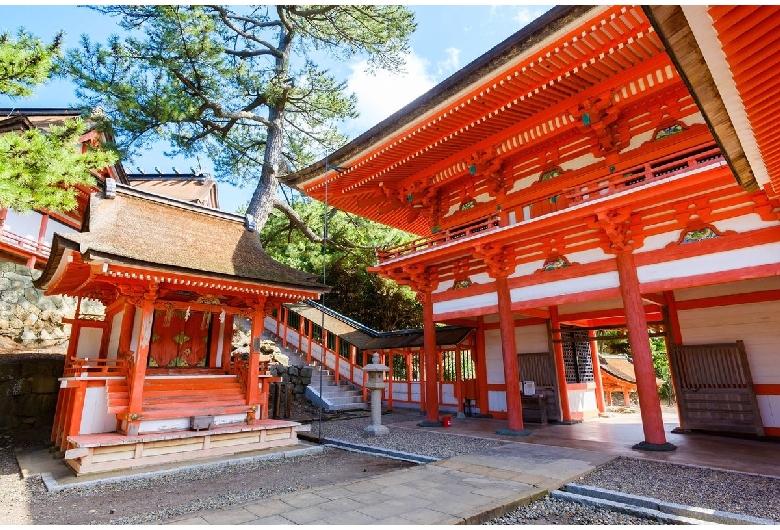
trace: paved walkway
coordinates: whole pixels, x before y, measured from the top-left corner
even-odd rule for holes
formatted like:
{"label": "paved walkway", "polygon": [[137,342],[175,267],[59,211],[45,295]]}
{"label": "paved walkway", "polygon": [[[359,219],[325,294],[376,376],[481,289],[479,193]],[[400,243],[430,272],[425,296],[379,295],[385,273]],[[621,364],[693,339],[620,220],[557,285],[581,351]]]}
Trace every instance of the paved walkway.
{"label": "paved walkway", "polygon": [[509,512],[519,506],[537,499],[614,458],[599,452],[520,443],[513,443],[505,446],[359,480],[315,488],[259,500],[241,507],[201,512],[198,516],[175,520],[170,524],[259,524],[477,524]]}

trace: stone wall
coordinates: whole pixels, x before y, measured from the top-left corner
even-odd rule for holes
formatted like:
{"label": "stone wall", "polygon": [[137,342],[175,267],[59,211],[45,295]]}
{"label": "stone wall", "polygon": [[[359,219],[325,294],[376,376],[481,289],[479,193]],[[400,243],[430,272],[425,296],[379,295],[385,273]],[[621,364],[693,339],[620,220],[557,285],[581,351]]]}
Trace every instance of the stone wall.
{"label": "stone wall", "polygon": [[13,429],[21,427],[46,427],[52,425],[55,411],[59,386],[58,378],[62,376],[64,365],[64,355],[54,354],[0,354],[0,429]]}
{"label": "stone wall", "polygon": [[311,383],[312,375],[312,368],[308,366],[286,366],[279,364],[273,364],[268,367],[271,375],[282,378],[282,383],[293,383],[293,399],[296,401],[304,401],[306,388]]}
{"label": "stone wall", "polygon": [[[21,264],[0,260],[0,350],[19,349],[19,346],[48,347],[65,344],[69,336],[71,325],[63,324],[62,318],[73,318],[76,308],[76,300],[67,296],[45,296],[42,291],[33,286],[33,279],[40,277],[41,271],[32,270]],[[84,300],[82,304],[82,313],[103,314],[103,307],[101,303]]]}

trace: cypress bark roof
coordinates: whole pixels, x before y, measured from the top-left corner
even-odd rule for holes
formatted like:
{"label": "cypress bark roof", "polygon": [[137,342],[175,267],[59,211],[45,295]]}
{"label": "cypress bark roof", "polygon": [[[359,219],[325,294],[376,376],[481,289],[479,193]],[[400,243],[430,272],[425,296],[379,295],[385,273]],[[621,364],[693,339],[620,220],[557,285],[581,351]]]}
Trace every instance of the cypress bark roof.
{"label": "cypress bark roof", "polygon": [[[56,234],[54,248],[64,247],[77,249],[89,261],[149,267],[155,269],[240,280],[251,280],[268,285],[290,286],[318,292],[329,291],[328,287],[315,281],[314,276],[275,261],[264,251],[256,233],[245,230],[242,217],[137,190],[117,183],[116,197],[110,200],[97,193],[91,196],[83,233]],[[55,251],[38,282],[44,287],[54,274],[58,265]]]}

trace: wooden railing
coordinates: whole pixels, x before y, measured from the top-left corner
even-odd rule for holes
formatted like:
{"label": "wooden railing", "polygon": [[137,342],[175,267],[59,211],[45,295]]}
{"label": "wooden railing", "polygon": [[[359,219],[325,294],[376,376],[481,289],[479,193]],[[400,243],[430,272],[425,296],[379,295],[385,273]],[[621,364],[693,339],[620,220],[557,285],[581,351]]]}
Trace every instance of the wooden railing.
{"label": "wooden railing", "polygon": [[721,152],[715,145],[702,148],[696,148],[678,153],[671,157],[634,166],[606,177],[599,177],[578,186],[564,189],[564,193],[571,205],[584,202],[623,191],[627,188],[640,186],[664,178],[668,178],[682,172],[712,165],[723,159]]}
{"label": "wooden railing", "polygon": [[[698,146],[676,152],[660,158],[611,173],[606,169],[597,171],[593,177],[580,180],[578,185],[561,188],[551,188],[548,192],[541,194],[528,193],[525,199],[520,191],[517,198],[501,206],[506,213],[513,212],[517,221],[527,221],[549,213],[563,211],[573,206],[599,198],[607,197],[631,188],[636,188],[689,171],[713,165],[723,160],[720,150],[713,142],[702,146]],[[429,237],[417,239],[403,244],[377,251],[378,263],[419,252],[457,239],[470,237],[498,227],[500,223],[497,215],[493,213],[478,219],[468,224],[444,230]]]}
{"label": "wooden railing", "polygon": [[40,242],[36,239],[24,237],[14,233],[0,226],[0,241],[6,244],[20,249],[20,250],[34,254],[38,257],[45,259],[50,255],[51,249],[50,245],[44,242]]}
{"label": "wooden railing", "polygon": [[123,359],[89,359],[73,358],[68,361],[63,373],[63,377],[116,377],[120,376],[124,377],[127,375],[128,365],[127,361]]}
{"label": "wooden railing", "polygon": [[377,251],[377,256],[380,263],[401,256],[417,252],[458,239],[471,236],[478,233],[490,230],[499,226],[499,220],[497,215],[493,214],[468,224],[444,230],[426,238],[421,238],[402,244]]}

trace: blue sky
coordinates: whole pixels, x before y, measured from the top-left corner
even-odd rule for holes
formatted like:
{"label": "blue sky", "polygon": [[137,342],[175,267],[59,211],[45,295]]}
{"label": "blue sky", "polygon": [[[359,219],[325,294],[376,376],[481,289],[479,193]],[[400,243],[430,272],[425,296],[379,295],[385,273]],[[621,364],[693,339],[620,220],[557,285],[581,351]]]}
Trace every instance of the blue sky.
{"label": "blue sky", "polygon": [[[342,131],[352,139],[416,98],[517,31],[552,6],[411,5],[419,27],[411,39],[412,52],[407,58],[406,74],[402,76],[380,72],[375,75],[366,74],[360,61],[334,65],[332,71],[338,76],[347,80],[350,90],[357,94],[360,118],[344,124]],[[81,34],[87,34],[94,41],[104,41],[113,33],[121,33],[113,19],[84,7],[64,5],[0,5],[0,32],[7,31],[15,33],[20,26],[47,42],[60,30],[65,31],[65,47],[76,47]],[[37,90],[33,98],[13,100],[0,96],[0,107],[65,107],[79,104],[72,85],[64,80],[55,80]],[[182,171],[199,164],[194,160],[172,159],[164,156],[165,144],[130,161],[125,161],[126,168],[133,173],[138,165],[150,173],[156,165],[165,171],[176,165]],[[247,202],[252,190],[247,188],[241,189],[221,183],[219,189],[221,209],[232,212]],[[210,167],[204,159],[203,167]]]}

